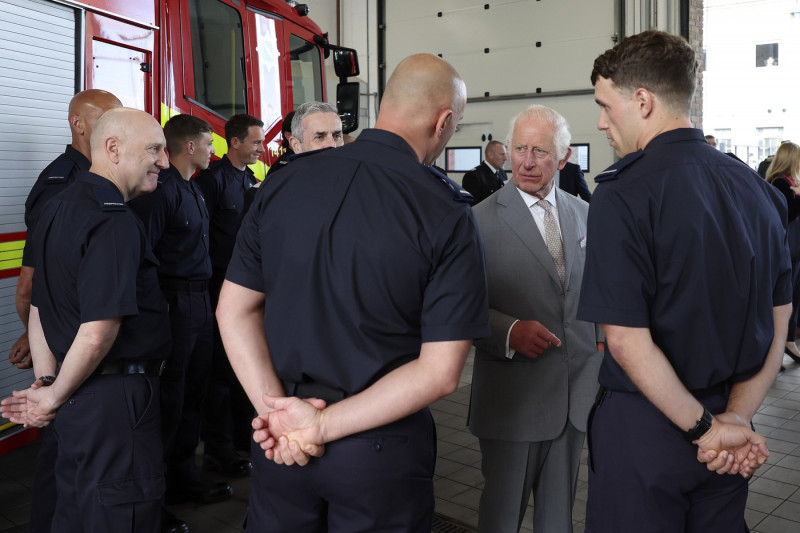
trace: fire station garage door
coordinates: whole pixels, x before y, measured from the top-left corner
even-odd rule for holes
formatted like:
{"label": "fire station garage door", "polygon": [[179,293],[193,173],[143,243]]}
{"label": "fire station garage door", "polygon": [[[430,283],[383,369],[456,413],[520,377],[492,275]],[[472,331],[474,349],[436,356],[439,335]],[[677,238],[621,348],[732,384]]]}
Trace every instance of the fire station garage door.
{"label": "fire station garage door", "polygon": [[3,22],[3,29],[0,33],[0,177],[0,398],[9,395],[12,389],[26,386],[32,382],[32,372],[19,370],[5,362],[13,344],[24,330],[16,314],[14,301],[16,281],[25,237],[24,206],[27,195],[39,172],[71,142],[67,120],[68,103],[76,89],[76,13],[73,8],[44,0],[1,0],[0,5],[0,18]]}

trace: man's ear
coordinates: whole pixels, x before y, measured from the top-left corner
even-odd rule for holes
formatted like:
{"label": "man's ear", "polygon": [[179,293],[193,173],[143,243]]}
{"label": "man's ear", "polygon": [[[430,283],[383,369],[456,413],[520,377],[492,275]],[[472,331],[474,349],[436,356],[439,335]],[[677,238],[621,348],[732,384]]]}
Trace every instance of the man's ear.
{"label": "man's ear", "polygon": [[186,142],[185,147],[186,154],[193,155],[195,148],[195,144],[193,140],[190,140]]}
{"label": "man's ear", "polygon": [[289,139],[289,143],[292,150],[296,153],[301,153],[302,151],[302,145],[299,140],[295,137],[290,135]]}
{"label": "man's ear", "polygon": [[655,96],[652,92],[645,88],[639,87],[634,93],[634,98],[638,106],[641,118],[646,118],[653,113],[655,105]]}
{"label": "man's ear", "polygon": [[115,164],[119,164],[121,157],[121,144],[119,138],[115,137],[110,137],[105,140],[105,150],[107,154],[110,161]]}
{"label": "man's ear", "polygon": [[571,148],[568,148],[566,153],[564,157],[558,162],[558,170],[559,170],[563,169],[565,165],[568,161],[571,155]]}
{"label": "man's ear", "polygon": [[452,109],[446,109],[439,112],[436,123],[435,128],[435,134],[437,138],[441,138],[450,120],[453,120],[453,113]]}
{"label": "man's ear", "polygon": [[71,114],[73,115],[69,115],[68,120],[72,130],[77,132],[83,135],[85,132],[84,124],[79,115],[75,114]]}

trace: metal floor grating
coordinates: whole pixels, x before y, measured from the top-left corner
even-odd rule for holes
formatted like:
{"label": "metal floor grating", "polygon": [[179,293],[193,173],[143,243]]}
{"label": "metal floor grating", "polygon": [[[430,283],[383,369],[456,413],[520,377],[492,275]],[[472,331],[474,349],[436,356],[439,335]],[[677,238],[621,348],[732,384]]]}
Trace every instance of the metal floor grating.
{"label": "metal floor grating", "polygon": [[438,514],[434,514],[432,529],[432,533],[476,533],[476,530],[451,519]]}

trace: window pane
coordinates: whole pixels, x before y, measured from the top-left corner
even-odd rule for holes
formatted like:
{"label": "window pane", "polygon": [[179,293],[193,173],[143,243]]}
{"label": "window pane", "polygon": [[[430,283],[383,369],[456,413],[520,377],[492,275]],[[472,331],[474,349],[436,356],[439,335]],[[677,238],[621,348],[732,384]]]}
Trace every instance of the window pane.
{"label": "window pane", "polygon": [[281,119],[281,105],[279,59],[280,53],[278,47],[275,20],[269,17],[259,14],[255,14],[255,18],[257,34],[257,61],[259,72],[260,100],[260,119],[266,124],[266,129],[270,128]]}
{"label": "window pane", "polygon": [[756,45],[756,67],[763,67],[778,66],[778,43],[772,43],[770,44],[760,44]]}
{"label": "window pane", "polygon": [[236,114],[247,112],[242,27],[241,19],[238,12],[231,7],[216,0],[189,0],[190,19],[195,89],[195,100],[227,119]]}
{"label": "window pane", "polygon": [[311,43],[295,35],[290,35],[293,99],[293,106],[295,110],[305,102],[322,100],[322,82],[321,77],[320,54],[318,48]]}

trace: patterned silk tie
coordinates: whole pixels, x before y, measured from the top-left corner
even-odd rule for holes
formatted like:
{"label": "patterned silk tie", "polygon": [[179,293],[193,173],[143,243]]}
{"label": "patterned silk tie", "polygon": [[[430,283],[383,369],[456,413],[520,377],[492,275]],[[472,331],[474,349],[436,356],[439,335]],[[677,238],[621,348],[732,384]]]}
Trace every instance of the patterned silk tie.
{"label": "patterned silk tie", "polygon": [[555,218],[551,210],[551,205],[546,199],[542,199],[537,203],[545,210],[544,221],[546,243],[549,251],[553,259],[562,287],[564,286],[566,269],[565,268],[564,251],[562,243]]}

